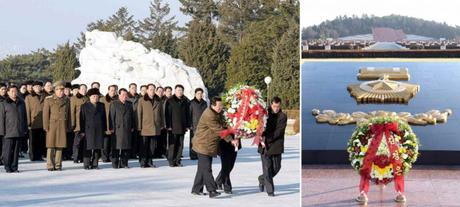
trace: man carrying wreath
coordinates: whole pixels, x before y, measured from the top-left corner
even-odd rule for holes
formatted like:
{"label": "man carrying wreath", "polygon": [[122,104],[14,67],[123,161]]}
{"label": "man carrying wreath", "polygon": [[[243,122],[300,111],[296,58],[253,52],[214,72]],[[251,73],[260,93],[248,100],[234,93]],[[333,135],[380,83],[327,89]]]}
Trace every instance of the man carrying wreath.
{"label": "man carrying wreath", "polygon": [[259,145],[258,152],[260,153],[262,162],[263,174],[259,176],[259,186],[261,193],[265,190],[270,197],[274,197],[274,186],[273,179],[281,169],[281,155],[284,151],[284,137],[285,131],[287,124],[287,115],[281,111],[281,99],[275,96],[272,100],[270,105],[269,114],[265,130],[263,134],[263,140]]}
{"label": "man carrying wreath", "polygon": [[[212,173],[212,158],[218,155],[220,135],[223,134],[225,123],[224,118],[222,113],[223,109],[223,103],[221,97],[213,97],[211,100],[211,106],[204,111],[199,121],[193,141],[193,149],[197,154],[198,160],[197,171],[192,189],[192,194],[197,195],[205,195],[203,192],[203,186],[205,185],[211,199],[221,194],[217,192],[217,186]],[[225,141],[230,142],[236,147],[238,147],[239,139],[233,139],[230,135],[223,138]]]}

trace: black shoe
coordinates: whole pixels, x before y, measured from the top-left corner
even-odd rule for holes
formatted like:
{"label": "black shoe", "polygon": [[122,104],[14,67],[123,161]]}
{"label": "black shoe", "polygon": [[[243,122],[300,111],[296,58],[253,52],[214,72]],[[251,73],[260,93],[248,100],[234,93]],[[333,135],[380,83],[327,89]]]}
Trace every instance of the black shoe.
{"label": "black shoe", "polygon": [[50,169],[47,170],[49,171],[55,171],[55,169],[54,168],[50,168]]}
{"label": "black shoe", "polygon": [[184,166],[180,163],[176,163],[175,166],[178,167],[182,167]]}
{"label": "black shoe", "polygon": [[223,190],[222,184],[217,184],[217,190]]}
{"label": "black shoe", "polygon": [[62,171],[62,168],[56,168],[55,171]]}
{"label": "black shoe", "polygon": [[78,164],[79,163],[78,160],[74,160],[73,162],[74,164]]}
{"label": "black shoe", "polygon": [[222,194],[216,191],[212,191],[210,192],[209,193],[209,197],[212,198],[216,197]]}
{"label": "black shoe", "polygon": [[89,166],[85,166],[84,169],[86,170],[90,170],[90,167]]}
{"label": "black shoe", "polygon": [[270,197],[274,197],[276,195],[273,193],[268,193],[269,198]]}
{"label": "black shoe", "polygon": [[227,194],[233,194],[231,190],[224,190],[224,193]]}
{"label": "black shoe", "polygon": [[201,192],[196,192],[192,191],[191,194],[193,195],[204,196],[208,194]]}
{"label": "black shoe", "polygon": [[264,184],[259,183],[259,188],[260,192],[264,192]]}

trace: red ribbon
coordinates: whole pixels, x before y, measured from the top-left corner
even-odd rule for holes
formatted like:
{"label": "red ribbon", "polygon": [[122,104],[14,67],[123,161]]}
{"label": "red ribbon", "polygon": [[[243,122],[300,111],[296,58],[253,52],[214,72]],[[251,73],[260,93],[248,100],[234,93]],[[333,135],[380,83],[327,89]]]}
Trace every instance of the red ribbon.
{"label": "red ribbon", "polygon": [[364,157],[363,166],[360,171],[361,176],[365,176],[366,178],[370,178],[371,168],[379,146],[382,140],[383,134],[385,134],[386,139],[387,143],[390,153],[390,163],[393,164],[393,170],[395,178],[402,175],[402,164],[401,159],[399,155],[398,145],[396,140],[391,135],[391,131],[399,135],[398,126],[398,122],[390,122],[392,123],[378,124],[374,124],[370,126],[370,131],[374,136],[373,140],[372,140]]}
{"label": "red ribbon", "polygon": [[[238,137],[242,133],[238,130],[244,120],[249,121],[251,117],[249,116],[253,116],[256,114],[257,119],[259,124],[256,130],[256,135],[254,138],[253,144],[259,144],[262,138],[262,134],[264,129],[264,116],[268,114],[266,110],[258,104],[251,108],[249,106],[250,101],[252,97],[259,98],[253,89],[241,89],[239,93],[235,95],[241,102],[237,110],[237,113],[233,114],[228,114],[227,117],[233,120],[235,117],[237,121],[231,129],[233,130],[232,132]],[[225,135],[229,133],[229,131],[223,133],[220,135]]]}

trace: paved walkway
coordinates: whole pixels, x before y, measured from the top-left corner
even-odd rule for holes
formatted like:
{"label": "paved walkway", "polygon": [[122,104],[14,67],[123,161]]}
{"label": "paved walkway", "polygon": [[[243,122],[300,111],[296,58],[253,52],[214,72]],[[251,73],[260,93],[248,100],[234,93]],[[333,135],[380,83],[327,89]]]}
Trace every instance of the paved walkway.
{"label": "paved walkway", "polygon": [[[353,200],[358,194],[359,175],[348,165],[304,165],[302,168],[302,206],[360,206]],[[406,206],[460,206],[460,166],[415,166],[406,178],[405,187],[407,201]],[[381,191],[379,187],[375,185],[371,185],[369,195],[369,201],[368,206],[400,206],[393,201],[395,194],[392,182]]]}

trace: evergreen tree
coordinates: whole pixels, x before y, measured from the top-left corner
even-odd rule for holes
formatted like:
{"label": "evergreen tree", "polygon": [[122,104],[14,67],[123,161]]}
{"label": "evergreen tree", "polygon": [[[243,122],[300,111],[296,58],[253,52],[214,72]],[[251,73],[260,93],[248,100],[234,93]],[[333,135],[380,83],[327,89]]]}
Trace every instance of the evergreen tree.
{"label": "evergreen tree", "polygon": [[256,0],[223,0],[218,6],[220,16],[218,29],[219,33],[224,41],[231,46],[233,46],[238,43],[239,43],[243,35],[243,31],[247,26],[251,22],[257,20],[259,17],[259,10],[261,7],[260,1]]}
{"label": "evergreen tree", "polygon": [[264,82],[264,77],[269,76],[272,63],[273,49],[277,43],[278,40],[286,30],[288,24],[287,20],[279,15],[274,15],[264,20],[251,23],[244,31],[245,35],[239,44],[232,49],[232,53],[230,57],[227,69],[227,77],[226,88],[230,88],[236,84],[241,83],[255,86],[262,91],[265,96],[266,94],[266,85]]}
{"label": "evergreen tree", "polygon": [[297,109],[300,104],[299,93],[300,95],[300,87],[299,80],[300,76],[299,63],[299,28],[298,24],[292,24],[288,30],[281,38],[274,49],[273,58],[273,64],[271,69],[271,73],[273,80],[270,87],[270,93],[271,97],[278,96],[282,99],[285,108],[293,109]]}
{"label": "evergreen tree", "polygon": [[126,7],[120,7],[119,10],[106,21],[106,25],[108,25],[110,31],[115,32],[117,36],[122,37],[125,39],[129,36],[133,36],[134,30],[135,32],[136,22],[133,18],[133,15],[130,15]]}
{"label": "evergreen tree", "polygon": [[186,35],[180,44],[180,56],[187,65],[197,68],[208,90],[210,96],[218,95],[219,93],[223,92],[226,78],[226,69],[225,71],[226,64],[229,54],[229,49],[219,37],[217,34],[215,27],[209,19],[202,20],[200,19],[195,19],[190,22]]}
{"label": "evergreen tree", "polygon": [[0,82],[6,82],[21,83],[27,80],[49,80],[51,77],[49,69],[52,53],[45,49],[40,49],[29,54],[9,55],[5,58],[0,61]]}
{"label": "evergreen tree", "polygon": [[139,22],[138,37],[139,41],[146,47],[149,48],[158,49],[163,52],[169,54],[174,57],[177,57],[176,46],[177,41],[173,34],[176,29],[177,31],[177,22],[174,17],[168,17],[170,13],[170,8],[168,3],[163,5],[161,0],[154,0],[150,6],[150,16]]}
{"label": "evergreen tree", "polygon": [[79,67],[79,63],[77,58],[74,46],[71,46],[68,42],[63,45],[59,45],[56,50],[53,58],[54,60],[50,67],[51,73],[54,81],[60,81],[58,80],[67,81],[71,81],[76,78],[77,74],[75,68]]}
{"label": "evergreen tree", "polygon": [[457,27],[450,26],[445,23],[434,22],[412,17],[396,15],[392,15],[379,17],[375,16],[370,16],[365,14],[360,17],[355,15],[351,16],[337,16],[334,20],[322,22],[321,24],[307,27],[302,29],[302,39],[306,40],[311,39],[317,39],[334,38],[372,33],[372,27],[387,27],[395,29],[402,29],[407,34],[412,34],[425,36],[435,38],[443,38],[454,39],[460,36],[460,27],[456,26]]}
{"label": "evergreen tree", "polygon": [[215,19],[218,15],[218,10],[216,2],[213,0],[178,0],[181,2],[182,6],[180,9],[184,14],[189,15],[194,19]]}
{"label": "evergreen tree", "polygon": [[[99,30],[99,31],[114,32],[117,36],[122,37],[126,40],[136,41],[134,34],[137,27],[132,15],[130,15],[126,7],[121,7],[118,11],[106,20],[98,20],[87,25],[86,31]],[[86,39],[85,38],[85,33],[81,31],[80,36],[75,44],[76,49],[80,50],[84,48]]]}

